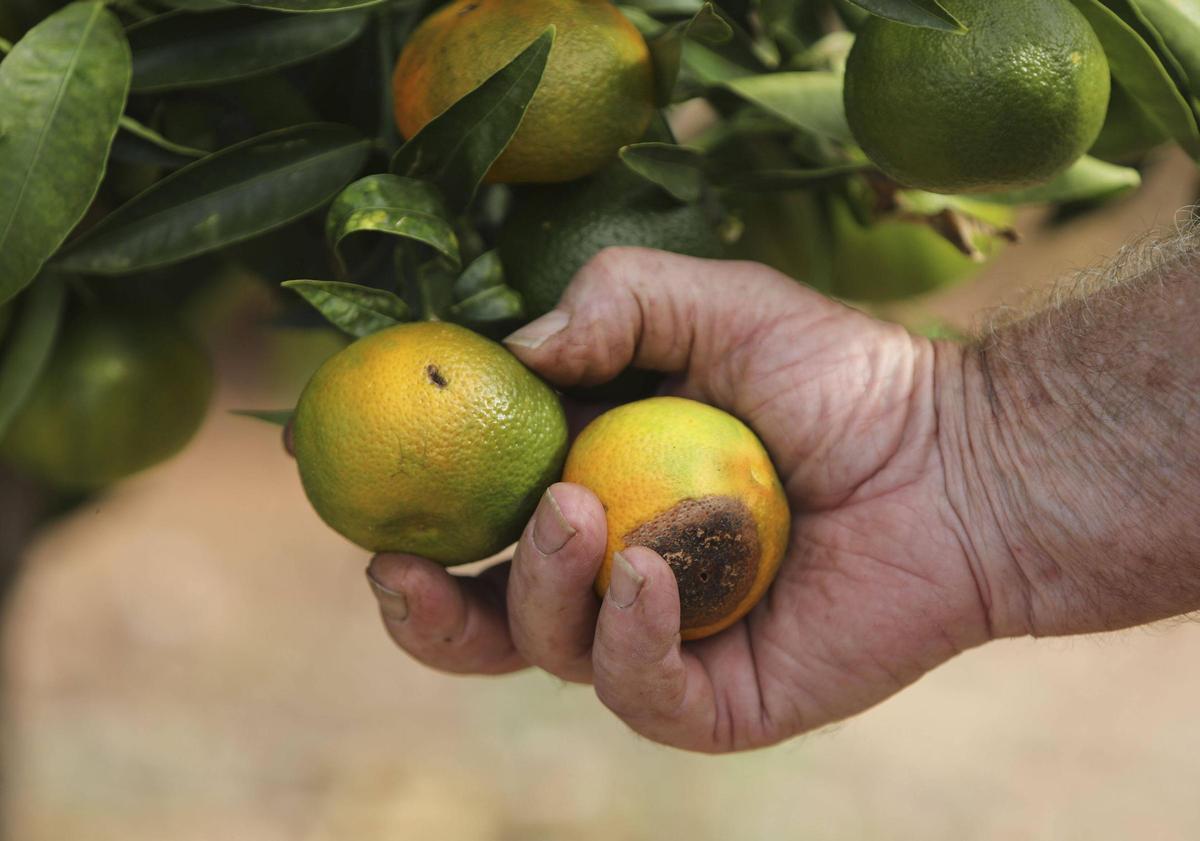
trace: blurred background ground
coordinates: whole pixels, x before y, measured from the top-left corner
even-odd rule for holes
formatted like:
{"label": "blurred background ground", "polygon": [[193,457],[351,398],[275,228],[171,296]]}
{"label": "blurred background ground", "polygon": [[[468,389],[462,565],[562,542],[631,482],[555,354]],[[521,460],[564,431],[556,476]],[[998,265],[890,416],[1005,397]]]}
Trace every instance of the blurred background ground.
{"label": "blurred background ground", "polygon": [[[227,414],[228,408],[290,406],[312,363],[331,348],[285,332],[267,340],[236,329],[221,337],[221,394],[203,431],[185,454],[58,519],[29,547],[6,624],[5,838],[23,841],[244,839],[252,841],[327,841],[411,838],[444,841],[622,841],[626,839],[973,839],[1197,839],[1200,829],[1196,768],[1200,733],[1200,624],[1183,621],[1102,637],[999,643],[960,657],[885,704],[835,729],[752,754],[713,758],[676,753],[639,740],[606,714],[588,690],[532,673],[494,679],[451,678],[410,663],[386,639],[361,572],[368,558],[325,528],[308,507],[274,428]],[[1025,238],[976,282],[940,297],[931,308],[958,322],[1110,254],[1149,228],[1168,226],[1197,193],[1194,166],[1170,155],[1149,172],[1146,189],[1106,210],[1043,234],[1030,217],[1021,225]]]}

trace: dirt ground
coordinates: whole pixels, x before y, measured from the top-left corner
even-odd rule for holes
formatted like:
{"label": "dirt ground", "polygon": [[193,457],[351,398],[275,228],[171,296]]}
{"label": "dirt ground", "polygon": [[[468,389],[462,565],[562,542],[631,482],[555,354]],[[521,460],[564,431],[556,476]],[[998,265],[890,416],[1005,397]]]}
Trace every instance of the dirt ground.
{"label": "dirt ground", "polygon": [[[887,703],[837,728],[752,754],[715,758],[677,753],[637,739],[606,713],[588,690],[532,673],[490,680],[444,677],[410,662],[386,641],[362,574],[367,556],[326,529],[309,509],[273,428],[227,414],[230,407],[287,405],[303,376],[260,377],[272,362],[243,363],[262,347],[225,353],[220,403],[187,453],[101,497],[54,525],[30,548],[7,628],[4,811],[8,838],[24,841],[211,841],[369,841],[404,838],[455,841],[612,841],[655,838],[834,841],[844,839],[1151,839],[1199,839],[1200,624],[1181,621],[1105,637],[999,643],[962,656]],[[1146,190],[1110,210],[1013,249],[979,283],[951,292],[936,308],[958,320],[1116,250],[1126,239],[1170,220],[1196,193],[1195,169],[1172,155],[1153,172]]]}

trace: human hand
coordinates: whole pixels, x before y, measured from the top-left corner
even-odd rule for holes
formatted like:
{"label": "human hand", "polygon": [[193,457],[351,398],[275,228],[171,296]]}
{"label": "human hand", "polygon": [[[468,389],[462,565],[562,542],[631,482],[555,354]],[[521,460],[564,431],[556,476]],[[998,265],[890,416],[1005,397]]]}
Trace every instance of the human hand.
{"label": "human hand", "polygon": [[672,746],[715,753],[767,745],[853,714],[877,703],[960,651],[990,638],[985,589],[964,547],[971,539],[945,496],[947,456],[939,439],[939,414],[961,396],[944,387],[957,367],[958,346],[939,346],[835,303],[758,264],[699,260],[647,249],[607,249],[580,271],[557,309],[508,338],[509,348],[543,377],[562,387],[605,382],[630,364],[670,373],[671,392],[713,404],[739,416],[758,433],[780,471],[794,516],[789,549],[769,594],[744,620],[714,637],[680,645],[678,597],[674,577],[663,559],[646,548],[629,548],[603,601],[592,590],[606,540],[604,512],[595,496],[582,486],[558,483],[547,492],[519,542],[513,560],[473,578],[457,577],[429,560],[398,554],[377,555],[368,569],[389,633],[412,657],[448,672],[497,674],[535,665],[565,680],[592,683],[598,698],[638,733]]}

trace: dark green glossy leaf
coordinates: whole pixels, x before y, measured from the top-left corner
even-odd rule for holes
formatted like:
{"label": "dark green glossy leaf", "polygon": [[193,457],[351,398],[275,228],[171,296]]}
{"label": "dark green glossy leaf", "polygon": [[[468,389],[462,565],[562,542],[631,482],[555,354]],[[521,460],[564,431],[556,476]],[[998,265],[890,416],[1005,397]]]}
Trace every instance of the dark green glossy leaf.
{"label": "dark green glossy leaf", "polygon": [[854,4],[878,16],[913,26],[954,32],[965,31],[963,24],[943,8],[937,0],[849,0]]}
{"label": "dark green glossy leaf", "polygon": [[434,249],[457,265],[459,261],[459,245],[450,216],[437,188],[428,182],[391,174],[378,174],[364,177],[344,189],[333,201],[326,219],[326,235],[331,246],[337,251],[342,240],[350,234],[363,231],[379,232],[417,241]]}
{"label": "dark green glossy leaf", "polygon": [[733,39],[734,32],[730,24],[719,15],[712,3],[706,2],[685,25],[685,35],[698,42],[716,46],[726,43]]}
{"label": "dark green glossy leaf", "polygon": [[484,176],[515,134],[540,83],[554,40],[554,27],[549,27],[508,64],[429,123],[399,150],[392,161],[391,170],[398,175],[427,179],[438,185],[452,210],[461,211],[469,205]]}
{"label": "dark green glossy leaf", "polygon": [[1141,183],[1141,175],[1136,169],[1115,165],[1085,155],[1074,163],[1071,167],[1048,183],[1024,190],[1001,194],[992,194],[978,197],[986,201],[1009,204],[1058,203],[1072,201],[1108,199],[1137,188]]}
{"label": "dark green glossy leaf", "polygon": [[313,280],[292,280],[284,282],[282,286],[294,290],[323,315],[330,323],[354,337],[362,337],[410,319],[410,312],[406,303],[392,292],[351,283]]}
{"label": "dark green glossy leaf", "polygon": [[236,243],[281,226],[318,208],[332,197],[362,168],[369,143],[349,127],[331,124],[310,124],[268,133],[215,153],[175,172],[123,205],[63,251],[57,263],[76,271],[100,274],[119,274],[163,266]]}
{"label": "dark green glossy leaf", "polygon": [[744,99],[783,119],[792,125],[805,131],[835,141],[851,143],[853,139],[845,118],[842,89],[842,77],[835,72],[784,72],[764,74],[735,79],[725,82],[725,87]]}
{"label": "dark green glossy leaf", "polygon": [[323,15],[286,15],[249,9],[232,8],[204,15],[178,14],[159,16],[129,29],[130,44],[133,51],[133,90],[140,93],[217,84],[266,73],[302,62],[344,46],[360,36],[369,18],[365,12]]}
{"label": "dark green glossy leaf", "polygon": [[56,276],[46,275],[41,277],[17,303],[16,322],[10,329],[11,333],[0,351],[0,440],[30,395],[50,356],[58,331],[64,300],[64,286]]}
{"label": "dark green glossy leaf", "polygon": [[699,199],[705,183],[705,159],[702,151],[694,148],[672,144],[651,142],[628,145],[620,150],[620,158],[626,166],[647,180],[658,185],[682,202],[692,202]]}
{"label": "dark green glossy leaf", "polygon": [[235,415],[259,420],[280,427],[286,427],[290,421],[295,410],[263,410],[239,409],[230,411]]}
{"label": "dark green glossy leaf", "polygon": [[729,24],[717,14],[711,3],[704,3],[689,20],[666,27],[647,40],[655,72],[656,100],[661,107],[669,104],[673,98],[682,60],[684,39],[689,38],[699,43],[715,46],[728,42],[733,36],[733,31]]}
{"label": "dark green glossy leaf", "polygon": [[284,12],[308,13],[337,12],[379,5],[387,0],[229,0],[234,5]]}
{"label": "dark green glossy leaf", "polygon": [[507,286],[500,285],[487,288],[464,300],[451,306],[447,311],[447,317],[455,322],[482,323],[522,318],[524,314],[523,301],[519,293]]}
{"label": "dark green glossy leaf", "polygon": [[455,300],[461,302],[486,289],[502,285],[504,281],[504,272],[498,253],[493,250],[484,253],[474,260],[453,283],[453,295]]}
{"label": "dark green glossy leaf", "polygon": [[119,22],[100,2],[85,2],[63,8],[29,31],[0,65],[0,304],[11,298],[33,279],[45,261],[52,255],[83,216],[97,192],[127,94],[130,77],[130,55]]}
{"label": "dark green glossy leaf", "polygon": [[1165,67],[1149,45],[1115,13],[1096,0],[1071,0],[1088,20],[1103,44],[1113,76],[1138,103],[1152,122],[1196,159],[1200,159],[1200,129],[1190,104],[1174,83]]}

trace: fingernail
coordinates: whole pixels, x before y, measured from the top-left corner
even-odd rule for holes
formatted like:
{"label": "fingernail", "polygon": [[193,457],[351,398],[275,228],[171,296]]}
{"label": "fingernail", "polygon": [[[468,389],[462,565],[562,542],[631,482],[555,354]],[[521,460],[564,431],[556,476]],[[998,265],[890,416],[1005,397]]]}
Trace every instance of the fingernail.
{"label": "fingernail", "polygon": [[645,582],[645,577],[638,573],[620,552],[614,552],[609,589],[609,595],[616,605],[623,609],[630,607],[636,600]]}
{"label": "fingernail", "polygon": [[530,349],[537,349],[550,338],[563,330],[569,322],[569,315],[566,311],[555,309],[545,314],[517,330],[504,339],[504,343]]}
{"label": "fingernail", "polygon": [[289,421],[283,431],[283,445],[286,452],[291,456],[295,456],[294,439],[293,424]]}
{"label": "fingernail", "polygon": [[395,621],[403,621],[407,619],[409,612],[407,599],[403,593],[384,586],[375,576],[370,566],[366,570],[366,575],[373,592],[379,603],[381,611],[384,617]]}
{"label": "fingernail", "polygon": [[535,513],[532,531],[532,538],[535,546],[544,556],[558,551],[569,541],[576,531],[566,519],[549,487],[545,492]]}

